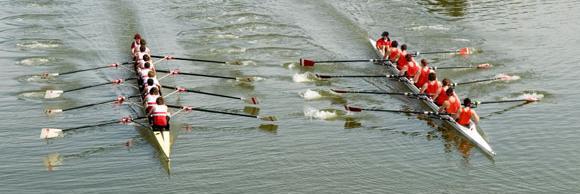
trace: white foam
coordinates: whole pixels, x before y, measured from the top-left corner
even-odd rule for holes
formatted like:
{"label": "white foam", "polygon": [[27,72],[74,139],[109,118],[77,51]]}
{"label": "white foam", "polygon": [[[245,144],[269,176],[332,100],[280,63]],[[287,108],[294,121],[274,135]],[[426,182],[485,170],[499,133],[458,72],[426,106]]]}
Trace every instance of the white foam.
{"label": "white foam", "polygon": [[294,74],[293,79],[293,81],[297,83],[313,82],[316,80],[309,78],[313,76],[312,73],[308,72],[301,74],[298,73]]}
{"label": "white foam", "polygon": [[30,41],[32,42],[21,43],[15,44],[19,47],[24,48],[30,48],[34,49],[38,48],[42,49],[43,48],[55,48],[60,47],[60,44],[56,43],[45,42],[37,41]]}
{"label": "white foam", "polygon": [[337,115],[336,111],[327,111],[319,110],[315,108],[309,107],[305,107],[304,110],[304,115],[312,119],[317,119],[326,120],[333,119],[338,117],[338,113]]}
{"label": "white foam", "polygon": [[42,58],[36,57],[34,58],[30,58],[22,59],[19,63],[19,64],[31,66],[42,65],[48,63],[50,60],[47,58]]}
{"label": "white foam", "polygon": [[410,28],[412,30],[418,31],[429,30],[435,30],[444,31],[448,31],[451,29],[448,27],[446,27],[442,25],[430,25],[428,26],[418,26]]}
{"label": "white foam", "polygon": [[533,93],[526,93],[522,94],[520,98],[527,99],[535,99],[539,100],[543,98],[545,96],[542,94],[540,94],[536,92],[531,92]]}
{"label": "white foam", "polygon": [[307,91],[301,92],[300,91],[300,96],[304,98],[306,100],[313,100],[320,99],[322,98],[322,94],[321,96],[320,92],[309,89],[305,90]]}

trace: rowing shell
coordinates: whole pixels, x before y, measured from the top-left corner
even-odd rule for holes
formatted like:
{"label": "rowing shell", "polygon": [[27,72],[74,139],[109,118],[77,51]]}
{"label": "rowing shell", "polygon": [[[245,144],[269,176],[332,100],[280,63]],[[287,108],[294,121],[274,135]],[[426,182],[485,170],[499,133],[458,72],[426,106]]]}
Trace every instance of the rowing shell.
{"label": "rowing shell", "polygon": [[[147,127],[146,132],[153,137],[154,146],[158,148],[161,156],[162,154],[166,160],[170,160],[171,148],[171,134],[169,129],[161,131],[156,131],[149,125],[143,125],[143,127]],[[139,115],[139,112],[141,116],[146,115],[144,106],[140,111],[135,110]],[[136,64],[134,68],[137,77],[141,77],[140,76],[138,72]],[[139,87],[137,84],[137,88],[139,88],[139,94],[143,94],[143,87]],[[145,103],[145,99],[141,98],[139,98],[140,99],[140,103],[142,106],[144,101]]]}
{"label": "rowing shell", "polygon": [[[469,127],[467,127],[460,125],[456,122],[450,116],[444,115],[441,120],[449,126],[462,134],[485,153],[493,157],[495,153],[489,144],[482,135],[478,132],[478,128],[476,124],[471,120]],[[418,93],[421,91],[405,77],[403,77],[401,82],[405,87],[400,89],[405,89],[413,93]],[[382,65],[386,66],[389,73],[395,75],[399,75],[399,70],[391,62],[387,61],[382,63]],[[419,100],[430,110],[428,111],[438,112],[439,107],[431,101],[425,100]],[[369,38],[370,43],[378,56],[383,58],[382,54],[376,47],[376,41],[371,38]]]}

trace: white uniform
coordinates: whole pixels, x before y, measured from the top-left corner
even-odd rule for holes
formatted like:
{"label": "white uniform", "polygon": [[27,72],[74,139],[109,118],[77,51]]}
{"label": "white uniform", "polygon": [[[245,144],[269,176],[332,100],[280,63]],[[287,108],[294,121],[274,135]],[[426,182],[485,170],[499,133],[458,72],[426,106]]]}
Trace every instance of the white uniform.
{"label": "white uniform", "polygon": [[170,116],[170,112],[168,111],[168,107],[165,105],[155,105],[153,108],[153,110],[151,116]]}
{"label": "white uniform", "polygon": [[145,99],[146,103],[148,107],[151,106],[156,105],[156,101],[159,96],[160,95],[152,95],[150,94],[146,96]]}

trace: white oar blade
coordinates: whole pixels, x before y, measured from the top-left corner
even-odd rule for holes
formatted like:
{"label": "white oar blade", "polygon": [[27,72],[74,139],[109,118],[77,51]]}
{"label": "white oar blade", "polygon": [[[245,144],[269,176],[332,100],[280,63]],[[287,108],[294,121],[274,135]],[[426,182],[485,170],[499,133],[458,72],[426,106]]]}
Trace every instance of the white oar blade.
{"label": "white oar blade", "polygon": [[44,128],[42,129],[41,130],[40,139],[46,139],[55,138],[61,136],[63,134],[62,129],[52,128]]}
{"label": "white oar blade", "polygon": [[255,81],[255,78],[253,77],[236,77],[236,81],[243,82],[251,82]]}
{"label": "white oar blade", "polygon": [[257,118],[264,121],[277,121],[277,118],[274,116],[258,116]]}
{"label": "white oar blade", "polygon": [[60,97],[63,93],[65,91],[59,90],[47,90],[45,93],[44,99],[45,98],[47,98],[48,99]]}
{"label": "white oar blade", "polygon": [[61,109],[48,109],[44,111],[46,112],[44,113],[48,114],[59,113],[64,111]]}
{"label": "white oar blade", "polygon": [[246,103],[255,105],[259,104],[259,99],[256,97],[252,97],[248,98],[242,98],[242,100]]}

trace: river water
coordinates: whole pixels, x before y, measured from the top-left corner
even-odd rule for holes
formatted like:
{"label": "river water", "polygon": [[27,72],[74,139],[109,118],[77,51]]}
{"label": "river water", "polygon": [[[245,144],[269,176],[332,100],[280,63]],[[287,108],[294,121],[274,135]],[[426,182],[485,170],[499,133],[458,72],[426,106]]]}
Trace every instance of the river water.
{"label": "river water", "polygon": [[[174,0],[148,1],[3,0],[0,10],[0,61],[2,65],[0,133],[0,193],[162,193],[494,193],[579,193],[580,187],[578,110],[580,102],[576,67],[579,63],[580,2],[571,0],[551,1],[449,1],[427,0],[395,1],[357,0],[199,1]],[[126,61],[130,41],[135,31],[143,34],[154,54],[229,61],[241,61],[241,65],[225,65],[180,61],[160,62],[159,68],[178,68],[182,71],[225,76],[255,76],[261,78],[252,85],[243,85],[226,80],[186,76],[168,77],[161,84],[184,86],[204,91],[236,96],[256,96],[260,98],[259,115],[277,115],[279,121],[271,123],[250,119],[198,112],[182,114],[174,118],[172,159],[170,170],[136,127],[115,124],[67,132],[63,137],[47,141],[39,139],[40,129],[46,127],[68,128],[112,120],[133,114],[127,106],[102,105],[48,116],[42,110],[50,108],[68,108],[134,94],[132,88],[103,86],[64,94],[60,99],[42,99],[43,91],[49,89],[70,89],[132,76],[129,72],[119,69],[105,69],[63,76],[46,80],[34,75],[44,72],[64,72]],[[307,78],[310,73],[339,74],[371,74],[381,71],[381,67],[366,63],[317,64],[314,68],[302,68],[296,64],[300,57],[319,60],[366,59],[376,57],[366,37],[376,37],[384,30],[389,31],[394,39],[409,45],[410,50],[425,52],[471,47],[477,51],[469,56],[440,54],[419,56],[429,59],[435,67],[490,63],[495,67],[485,70],[438,70],[439,75],[458,82],[492,77],[504,73],[520,79],[461,86],[457,87],[458,95],[484,101],[521,98],[527,96],[541,97],[541,102],[526,104],[483,104],[476,110],[483,117],[479,126],[485,132],[497,154],[493,159],[488,157],[454,132],[432,126],[429,122],[412,115],[370,112],[353,114],[343,112],[343,104],[390,109],[412,108],[412,100],[389,96],[355,95],[337,96],[328,92],[330,88],[377,90],[375,86],[362,79],[336,79],[322,82]],[[169,103],[194,106],[241,113],[259,110],[238,101],[194,94],[180,94],[169,98]]]}

